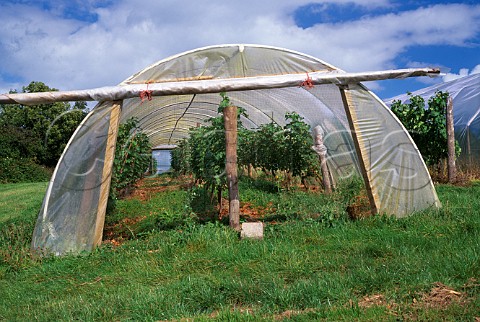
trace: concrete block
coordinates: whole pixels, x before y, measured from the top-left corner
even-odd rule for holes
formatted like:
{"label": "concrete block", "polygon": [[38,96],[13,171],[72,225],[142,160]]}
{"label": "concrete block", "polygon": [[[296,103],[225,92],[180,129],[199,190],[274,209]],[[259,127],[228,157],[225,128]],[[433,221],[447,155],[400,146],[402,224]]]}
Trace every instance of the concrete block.
{"label": "concrete block", "polygon": [[246,238],[259,239],[263,239],[263,223],[261,222],[245,222],[247,223],[242,223],[241,228],[241,237],[242,239]]}

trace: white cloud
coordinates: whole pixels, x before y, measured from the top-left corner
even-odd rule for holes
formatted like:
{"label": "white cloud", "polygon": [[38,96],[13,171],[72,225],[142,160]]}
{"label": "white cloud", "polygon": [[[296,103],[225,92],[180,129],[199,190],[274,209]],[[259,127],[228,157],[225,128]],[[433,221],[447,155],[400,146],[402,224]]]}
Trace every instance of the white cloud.
{"label": "white cloud", "polygon": [[[99,19],[91,23],[60,17],[58,8],[49,12],[22,5],[0,5],[0,20],[3,24],[0,33],[0,92],[19,87],[33,80],[42,80],[50,86],[62,89],[87,88],[114,85],[155,61],[180,52],[202,46],[225,43],[256,43],[283,47],[310,54],[348,71],[361,71],[394,68],[394,60],[411,45],[453,44],[460,45],[479,33],[480,7],[459,4],[434,6],[411,11],[368,17],[340,24],[318,24],[304,30],[295,25],[293,14],[298,7],[319,1],[299,0],[193,1],[164,0],[160,1],[120,0],[105,8],[94,9]],[[390,6],[389,0],[341,0],[349,4],[355,3],[369,8]],[[95,1],[90,1],[88,6],[94,5]]]}
{"label": "white cloud", "polygon": [[480,74],[480,64],[478,65],[476,65],[472,70],[470,74]]}
{"label": "white cloud", "polygon": [[458,74],[454,73],[446,73],[443,77],[444,82],[452,81],[453,80],[470,75],[477,74],[479,74],[480,72],[480,64],[478,65],[476,65],[471,71],[467,68],[463,68],[459,70]]}
{"label": "white cloud", "polygon": [[[439,5],[396,14],[388,14],[381,16],[369,18],[342,24],[329,24],[317,25],[311,30],[317,34],[326,35],[320,47],[327,48],[326,54],[332,62],[349,70],[354,70],[387,68],[391,65],[394,58],[400,55],[410,46],[441,45],[460,45],[480,32],[478,21],[480,17],[480,6],[471,7],[457,4],[453,5]],[[457,14],[451,15],[452,10]]]}

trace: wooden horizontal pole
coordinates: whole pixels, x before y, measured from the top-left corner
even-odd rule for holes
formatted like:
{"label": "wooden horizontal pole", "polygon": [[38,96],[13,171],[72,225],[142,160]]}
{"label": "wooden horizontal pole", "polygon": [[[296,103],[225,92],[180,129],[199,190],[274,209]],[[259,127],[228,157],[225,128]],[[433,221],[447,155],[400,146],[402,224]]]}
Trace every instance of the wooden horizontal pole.
{"label": "wooden horizontal pole", "polygon": [[180,95],[237,91],[301,86],[308,78],[310,83],[314,85],[327,84],[345,85],[369,81],[424,76],[437,76],[441,72],[437,69],[423,68],[421,69],[405,69],[369,72],[349,73],[340,71],[301,73],[270,76],[247,77],[241,78],[207,79],[143,84],[121,84],[117,86],[104,87],[84,90],[61,91],[28,93],[4,94],[0,95],[0,104],[23,104],[27,105],[58,102],[81,101],[113,101],[134,98],[139,98],[141,94],[148,92],[152,96]]}

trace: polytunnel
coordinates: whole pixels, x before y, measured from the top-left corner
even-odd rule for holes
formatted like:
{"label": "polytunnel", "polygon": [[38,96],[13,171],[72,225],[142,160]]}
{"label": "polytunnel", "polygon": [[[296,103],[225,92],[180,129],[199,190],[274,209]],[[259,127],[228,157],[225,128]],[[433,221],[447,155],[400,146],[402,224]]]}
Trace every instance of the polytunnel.
{"label": "polytunnel", "polygon": [[281,125],[285,123],[285,113],[295,111],[313,128],[319,125],[325,133],[324,142],[327,149],[327,164],[335,181],[357,174],[363,176],[373,211],[403,217],[426,208],[440,206],[431,178],[416,146],[402,125],[381,100],[360,83],[361,81],[390,78],[400,78],[418,75],[429,75],[428,71],[403,70],[379,73],[347,73],[315,57],[282,48],[254,45],[222,45],[202,48],[179,54],[160,61],[131,76],[116,87],[110,87],[79,93],[99,102],[75,131],[57,165],[46,193],[33,235],[32,247],[56,254],[73,253],[91,250],[101,243],[118,125],[132,117],[137,117],[140,126],[148,136],[152,145],[173,144],[188,136],[189,129],[203,123],[206,119],[216,116],[221,92],[226,91],[232,104],[244,108],[248,117],[243,116],[241,121],[245,127],[252,129],[273,121]]}
{"label": "polytunnel", "polygon": [[394,101],[409,102],[410,96],[421,96],[426,102],[438,91],[448,92],[453,101],[453,108],[455,137],[458,142],[461,149],[461,153],[457,161],[461,165],[465,165],[468,167],[477,166],[480,161],[480,73],[476,73],[446,82],[444,82],[420,89],[409,94],[400,95],[385,101],[390,106]]}

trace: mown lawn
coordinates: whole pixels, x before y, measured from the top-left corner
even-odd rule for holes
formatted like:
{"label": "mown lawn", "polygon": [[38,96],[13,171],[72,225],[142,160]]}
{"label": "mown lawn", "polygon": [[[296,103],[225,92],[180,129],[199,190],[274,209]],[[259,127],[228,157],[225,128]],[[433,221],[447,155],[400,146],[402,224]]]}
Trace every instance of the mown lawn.
{"label": "mown lawn", "polygon": [[48,184],[47,182],[40,182],[36,183],[1,184],[0,185],[0,224],[11,219],[28,217],[29,218],[36,217],[39,210]]}
{"label": "mown lawn", "polygon": [[[418,320],[475,321],[480,315],[480,183],[467,187],[438,186],[439,196],[444,206],[442,210],[421,212],[403,220],[381,217],[352,221],[341,215],[345,193],[329,197],[300,191],[279,194],[249,182],[242,182],[243,200],[274,211],[265,225],[265,237],[263,241],[240,240],[237,234],[218,221],[200,220],[193,210],[209,205],[197,191],[159,189],[145,197],[119,201],[115,212],[107,219],[111,239],[95,251],[85,255],[38,259],[31,257],[28,251],[29,240],[46,185],[31,186],[31,199],[20,197],[26,186],[14,185],[0,191],[2,210],[0,217],[0,320],[45,321],[116,321],[137,320],[148,321],[189,319],[204,320],[272,321],[277,320],[379,321]],[[23,202],[21,215],[1,220],[16,207]],[[125,217],[142,219],[126,221]]]}

